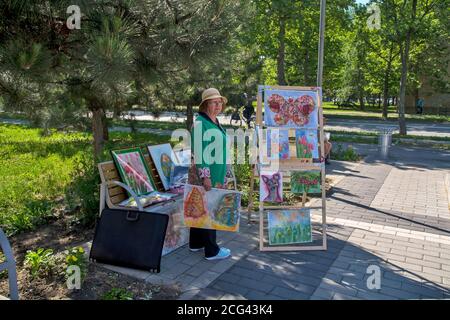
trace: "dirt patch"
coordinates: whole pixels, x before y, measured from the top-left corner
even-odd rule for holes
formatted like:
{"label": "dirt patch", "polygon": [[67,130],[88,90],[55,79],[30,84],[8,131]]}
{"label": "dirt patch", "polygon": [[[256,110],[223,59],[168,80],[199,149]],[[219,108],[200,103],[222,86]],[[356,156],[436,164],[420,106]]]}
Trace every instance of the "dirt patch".
{"label": "dirt patch", "polygon": [[[52,274],[44,278],[32,278],[30,273],[24,266],[24,261],[27,250],[35,250],[39,248],[51,249],[56,253],[80,245],[93,238],[94,228],[87,229],[80,226],[73,226],[69,221],[61,219],[33,231],[15,236],[10,239],[16,261],[19,291],[19,299],[24,300],[59,300],[63,299],[80,300],[94,300],[101,299],[112,290],[120,289],[133,299],[142,300],[155,300],[176,299],[182,291],[178,285],[155,285],[111,271],[93,263],[88,263],[87,273],[81,285],[81,290],[68,290],[64,274]],[[0,295],[7,296],[9,291],[8,281],[6,272],[1,272],[0,277]]]}

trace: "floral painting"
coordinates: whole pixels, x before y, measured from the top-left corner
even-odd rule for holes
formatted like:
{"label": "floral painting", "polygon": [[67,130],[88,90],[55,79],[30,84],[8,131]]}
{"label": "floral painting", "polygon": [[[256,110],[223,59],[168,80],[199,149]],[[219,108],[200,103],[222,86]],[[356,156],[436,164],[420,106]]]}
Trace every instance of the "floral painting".
{"label": "floral painting", "polygon": [[312,158],[316,159],[319,158],[318,149],[318,139],[316,130],[306,130],[296,129],[296,146],[297,158]]}
{"label": "floral painting", "polygon": [[287,130],[271,129],[267,129],[266,134],[267,134],[268,158],[272,160],[283,159],[287,159],[290,157],[289,142],[289,131]]}
{"label": "floral painting", "polygon": [[321,175],[320,171],[292,171],[291,174],[291,193],[302,193],[304,192],[309,193],[321,193]]}
{"label": "floral painting", "polygon": [[187,243],[188,243],[189,239],[189,229],[184,226],[182,222],[183,218],[183,212],[181,206],[177,206],[172,212],[169,212],[169,220],[166,232],[162,255],[165,255],[173,251]]}
{"label": "floral painting", "polygon": [[268,219],[269,245],[281,245],[305,243],[312,242],[311,222],[310,215],[310,210],[302,208],[298,210],[286,210],[268,211]]}
{"label": "floral painting", "polygon": [[169,190],[171,185],[170,180],[173,173],[174,167],[177,162],[176,156],[175,155],[170,144],[166,143],[167,144],[148,146],[148,150],[153,161],[162,183],[165,190]]}
{"label": "floral painting", "polygon": [[269,127],[283,127],[294,128],[298,127],[307,128],[318,128],[318,96],[316,92],[312,91],[279,90],[278,90],[265,90],[264,117],[265,125]]}
{"label": "floral painting", "polygon": [[126,150],[112,151],[111,153],[123,182],[131,188],[135,192],[137,196],[147,195],[153,191],[155,191],[155,187],[149,171],[141,151],[140,148],[135,148]]}
{"label": "floral painting", "polygon": [[269,202],[283,202],[282,192],[283,194],[282,172],[261,172],[260,179],[260,201]]}

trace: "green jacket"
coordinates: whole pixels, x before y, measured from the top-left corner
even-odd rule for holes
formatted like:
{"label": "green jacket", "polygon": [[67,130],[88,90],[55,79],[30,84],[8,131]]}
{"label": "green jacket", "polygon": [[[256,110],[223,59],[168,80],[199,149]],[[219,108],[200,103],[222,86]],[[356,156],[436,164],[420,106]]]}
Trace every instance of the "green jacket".
{"label": "green jacket", "polygon": [[[207,114],[200,112],[199,113],[195,120],[191,133],[191,150],[194,155],[195,162],[197,169],[209,168],[210,172],[212,187],[221,187],[224,185],[227,168],[226,162],[227,158],[227,138],[226,133],[222,126],[218,123],[214,123]],[[216,144],[215,139],[221,139]]]}

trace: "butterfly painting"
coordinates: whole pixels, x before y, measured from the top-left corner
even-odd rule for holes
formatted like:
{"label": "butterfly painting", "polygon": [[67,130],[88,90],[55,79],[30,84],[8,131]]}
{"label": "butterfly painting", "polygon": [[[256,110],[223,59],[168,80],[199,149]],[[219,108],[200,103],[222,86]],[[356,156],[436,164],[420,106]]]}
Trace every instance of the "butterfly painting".
{"label": "butterfly painting", "polygon": [[265,172],[261,172],[260,181],[260,201],[269,202],[282,202],[283,200],[282,193],[283,189],[282,178],[282,173],[280,172],[273,173]]}
{"label": "butterfly painting", "polygon": [[273,126],[295,128],[293,127],[312,128],[318,128],[318,112],[317,93],[309,91],[270,90],[265,90],[265,101],[264,118],[266,126]]}

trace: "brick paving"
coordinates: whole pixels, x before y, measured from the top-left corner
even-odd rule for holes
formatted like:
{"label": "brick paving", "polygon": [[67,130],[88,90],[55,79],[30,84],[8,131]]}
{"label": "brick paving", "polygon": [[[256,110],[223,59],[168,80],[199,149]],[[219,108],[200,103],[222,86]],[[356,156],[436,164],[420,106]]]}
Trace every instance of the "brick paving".
{"label": "brick paving", "polygon": [[[259,252],[258,247],[258,225],[247,225],[244,214],[239,233],[218,232],[219,243],[232,249],[232,258],[221,261],[206,261],[201,253],[191,253],[185,246],[162,258],[161,273],[157,274],[108,266],[112,269],[154,283],[180,283],[183,292],[180,299],[361,299],[435,299],[450,298],[450,214],[444,179],[450,168],[450,153],[429,151],[417,153],[410,149],[395,148],[390,162],[378,162],[373,146],[365,151],[370,155],[358,166],[335,161],[330,176],[338,182],[327,196],[328,251],[280,252]],[[371,280],[368,267],[380,270],[380,289],[369,289],[368,284]],[[320,215],[314,213],[312,222],[320,222]],[[312,201],[311,206],[320,204],[318,199]]]}

